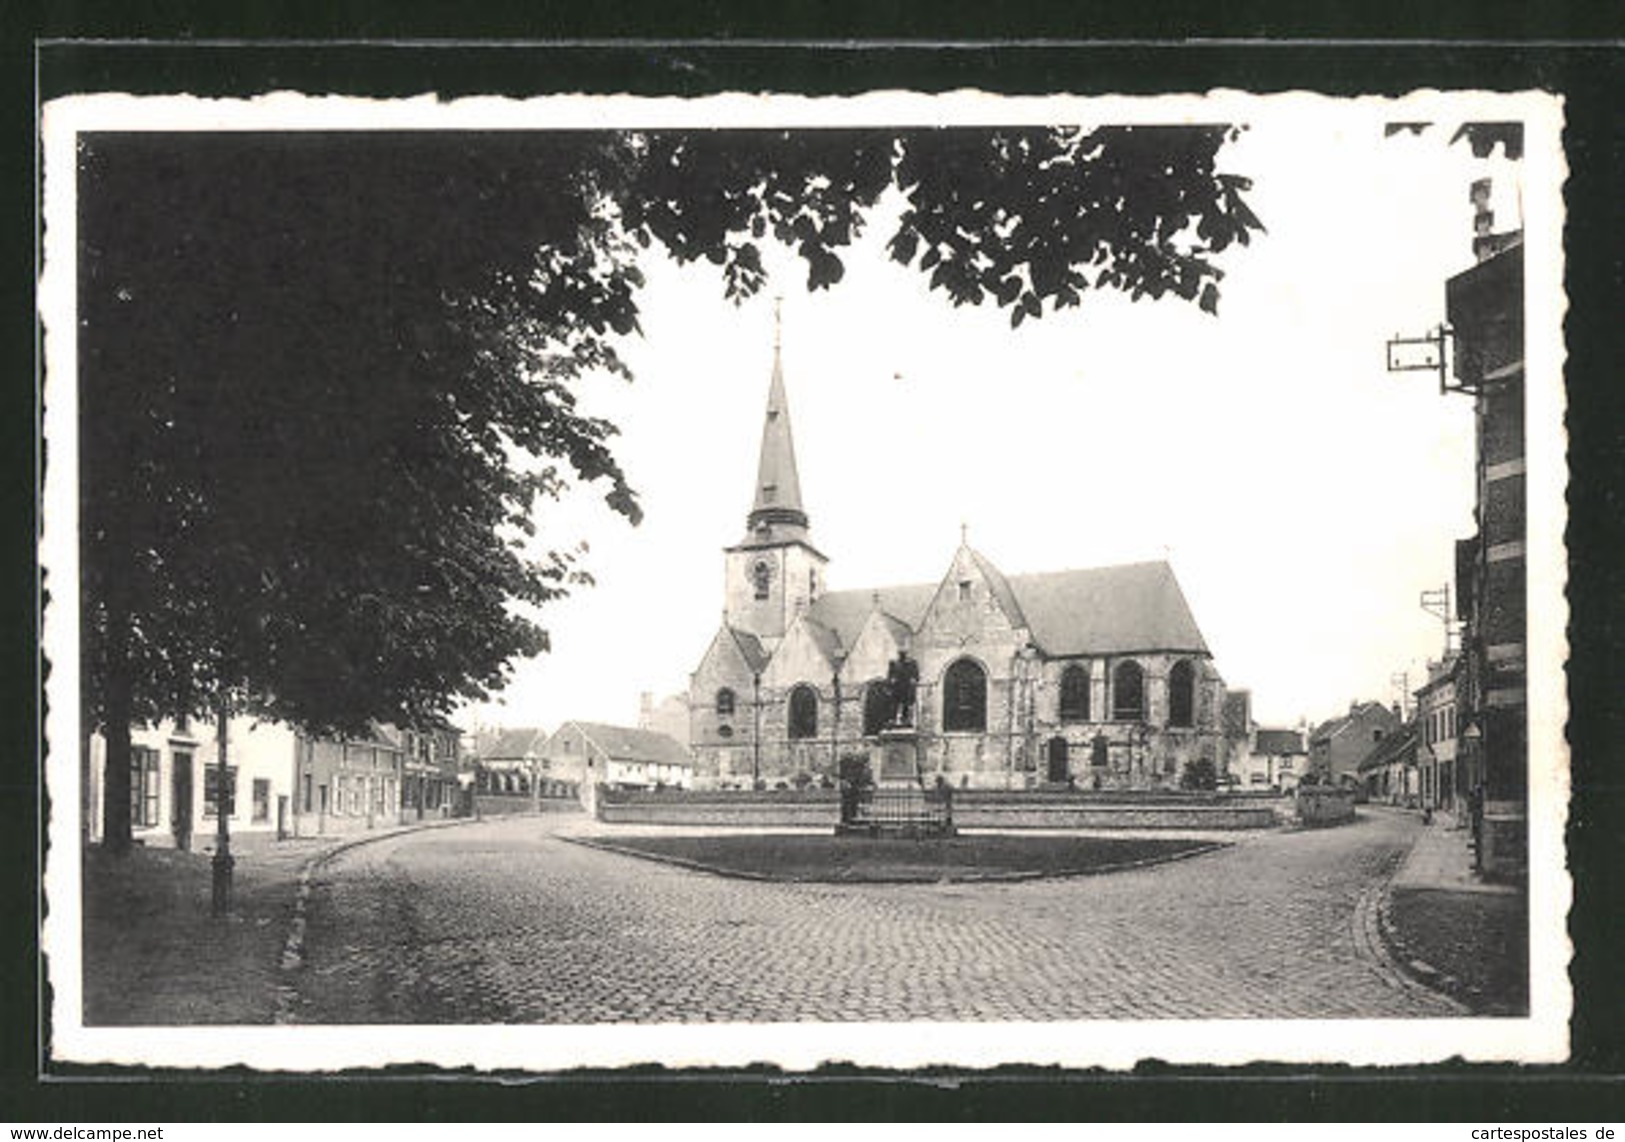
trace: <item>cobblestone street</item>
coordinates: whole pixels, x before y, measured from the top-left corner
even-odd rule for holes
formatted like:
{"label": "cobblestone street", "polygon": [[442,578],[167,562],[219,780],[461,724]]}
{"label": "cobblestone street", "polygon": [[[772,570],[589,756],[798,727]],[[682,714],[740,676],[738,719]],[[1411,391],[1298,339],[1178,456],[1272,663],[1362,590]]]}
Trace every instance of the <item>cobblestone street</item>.
{"label": "cobblestone street", "polygon": [[1352,827],[1243,836],[1229,849],[1165,865],[1101,876],[1001,884],[851,886],[767,883],[728,879],[585,848],[557,836],[586,822],[529,817],[405,835],[354,848],[320,869],[310,904],[307,954],[291,1016],[306,1022],[459,1022],[1018,1020],[1268,1017],[1444,1017],[1461,1010],[1396,973],[1382,954],[1374,920],[1381,889],[1420,827],[1412,816],[1366,813]]}

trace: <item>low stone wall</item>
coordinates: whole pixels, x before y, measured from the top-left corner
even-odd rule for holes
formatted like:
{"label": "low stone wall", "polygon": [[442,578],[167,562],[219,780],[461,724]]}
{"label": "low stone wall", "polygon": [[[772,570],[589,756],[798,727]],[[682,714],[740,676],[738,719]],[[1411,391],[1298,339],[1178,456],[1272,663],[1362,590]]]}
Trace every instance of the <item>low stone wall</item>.
{"label": "low stone wall", "polygon": [[[528,794],[478,794],[475,799],[479,814],[483,816],[498,816],[531,813],[536,804]],[[582,808],[580,802],[573,798],[542,797],[539,802],[541,812],[579,812]]]}
{"label": "low stone wall", "polygon": [[622,801],[599,799],[597,817],[605,822],[637,824],[768,827],[824,827],[833,829],[839,818],[839,800],[833,794],[826,796],[808,796],[757,800],[744,796],[719,798],[696,796],[647,797]]}
{"label": "low stone wall", "polygon": [[1275,811],[1269,805],[1203,804],[1094,803],[1073,801],[1019,803],[1011,801],[980,803],[972,801],[955,804],[953,817],[956,828],[1147,829],[1239,830],[1275,827],[1279,823]]}
{"label": "low stone wall", "polygon": [[1296,793],[1297,817],[1302,824],[1316,826],[1341,824],[1353,820],[1355,815],[1355,792],[1351,789],[1327,786],[1300,786]]}
{"label": "low stone wall", "polygon": [[[1271,828],[1281,823],[1277,803],[1196,794],[1155,797],[1089,793],[954,792],[953,821],[956,828],[1017,829],[1168,829],[1229,830]],[[616,794],[600,799],[597,816],[605,822],[631,824],[772,827],[834,827],[839,818],[839,799],[833,790],[794,791],[668,792],[653,794]]]}

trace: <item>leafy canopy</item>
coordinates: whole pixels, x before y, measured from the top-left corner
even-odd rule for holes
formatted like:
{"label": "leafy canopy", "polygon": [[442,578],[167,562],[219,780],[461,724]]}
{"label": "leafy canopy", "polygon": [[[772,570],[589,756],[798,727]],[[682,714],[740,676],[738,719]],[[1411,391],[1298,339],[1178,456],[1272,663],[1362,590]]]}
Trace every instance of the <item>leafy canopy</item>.
{"label": "leafy canopy", "polygon": [[99,725],[110,707],[139,719],[205,708],[223,698],[317,731],[357,731],[370,719],[431,724],[501,685],[511,662],[548,646],[534,611],[584,579],[572,552],[526,555],[540,503],[578,481],[600,485],[611,508],[635,523],[641,509],[611,449],[616,426],[579,411],[576,390],[590,375],[630,376],[614,345],[638,330],[639,261],[651,251],[718,266],[725,297],[742,300],[764,286],[763,242],[786,243],[802,257],[811,290],[840,282],[845,253],[883,192],[895,185],[906,203],[886,249],[958,305],[993,302],[1017,325],[1104,289],[1218,305],[1218,254],[1262,227],[1242,199],[1249,183],[1215,165],[1230,126],[1165,128],[459,133],[98,134],[82,137],[80,158],[81,522],[88,709]]}

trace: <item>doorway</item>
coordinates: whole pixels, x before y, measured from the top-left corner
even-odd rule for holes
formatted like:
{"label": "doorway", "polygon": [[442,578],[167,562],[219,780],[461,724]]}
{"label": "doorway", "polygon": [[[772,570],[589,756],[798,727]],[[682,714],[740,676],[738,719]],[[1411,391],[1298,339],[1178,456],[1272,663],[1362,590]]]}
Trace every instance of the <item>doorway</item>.
{"label": "doorway", "polygon": [[193,754],[189,751],[177,750],[173,752],[172,797],[171,805],[172,828],[176,849],[189,852],[192,836],[194,806],[193,801]]}
{"label": "doorway", "polygon": [[1068,779],[1068,744],[1065,738],[1057,736],[1050,739],[1047,749],[1048,768],[1047,777],[1050,783],[1065,783]]}

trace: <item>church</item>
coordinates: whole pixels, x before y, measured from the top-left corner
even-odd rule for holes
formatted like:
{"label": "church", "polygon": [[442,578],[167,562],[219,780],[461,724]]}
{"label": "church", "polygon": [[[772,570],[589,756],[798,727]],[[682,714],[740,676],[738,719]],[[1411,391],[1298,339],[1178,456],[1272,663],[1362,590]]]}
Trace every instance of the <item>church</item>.
{"label": "church", "polygon": [[1226,757],[1221,721],[1225,687],[1169,564],[1162,561],[1008,576],[962,538],[939,581],[844,590],[826,589],[827,556],[815,545],[801,493],[779,347],[775,345],[756,483],[743,539],[724,550],[724,618],[689,682],[689,740],[697,788],[743,788],[832,782],[844,755],[868,755],[892,714],[887,668],[905,649],[918,664],[916,737],[921,776],[960,788],[1016,789],[1042,787],[1145,789],[1177,787],[1186,766],[1203,758],[1222,773]]}

